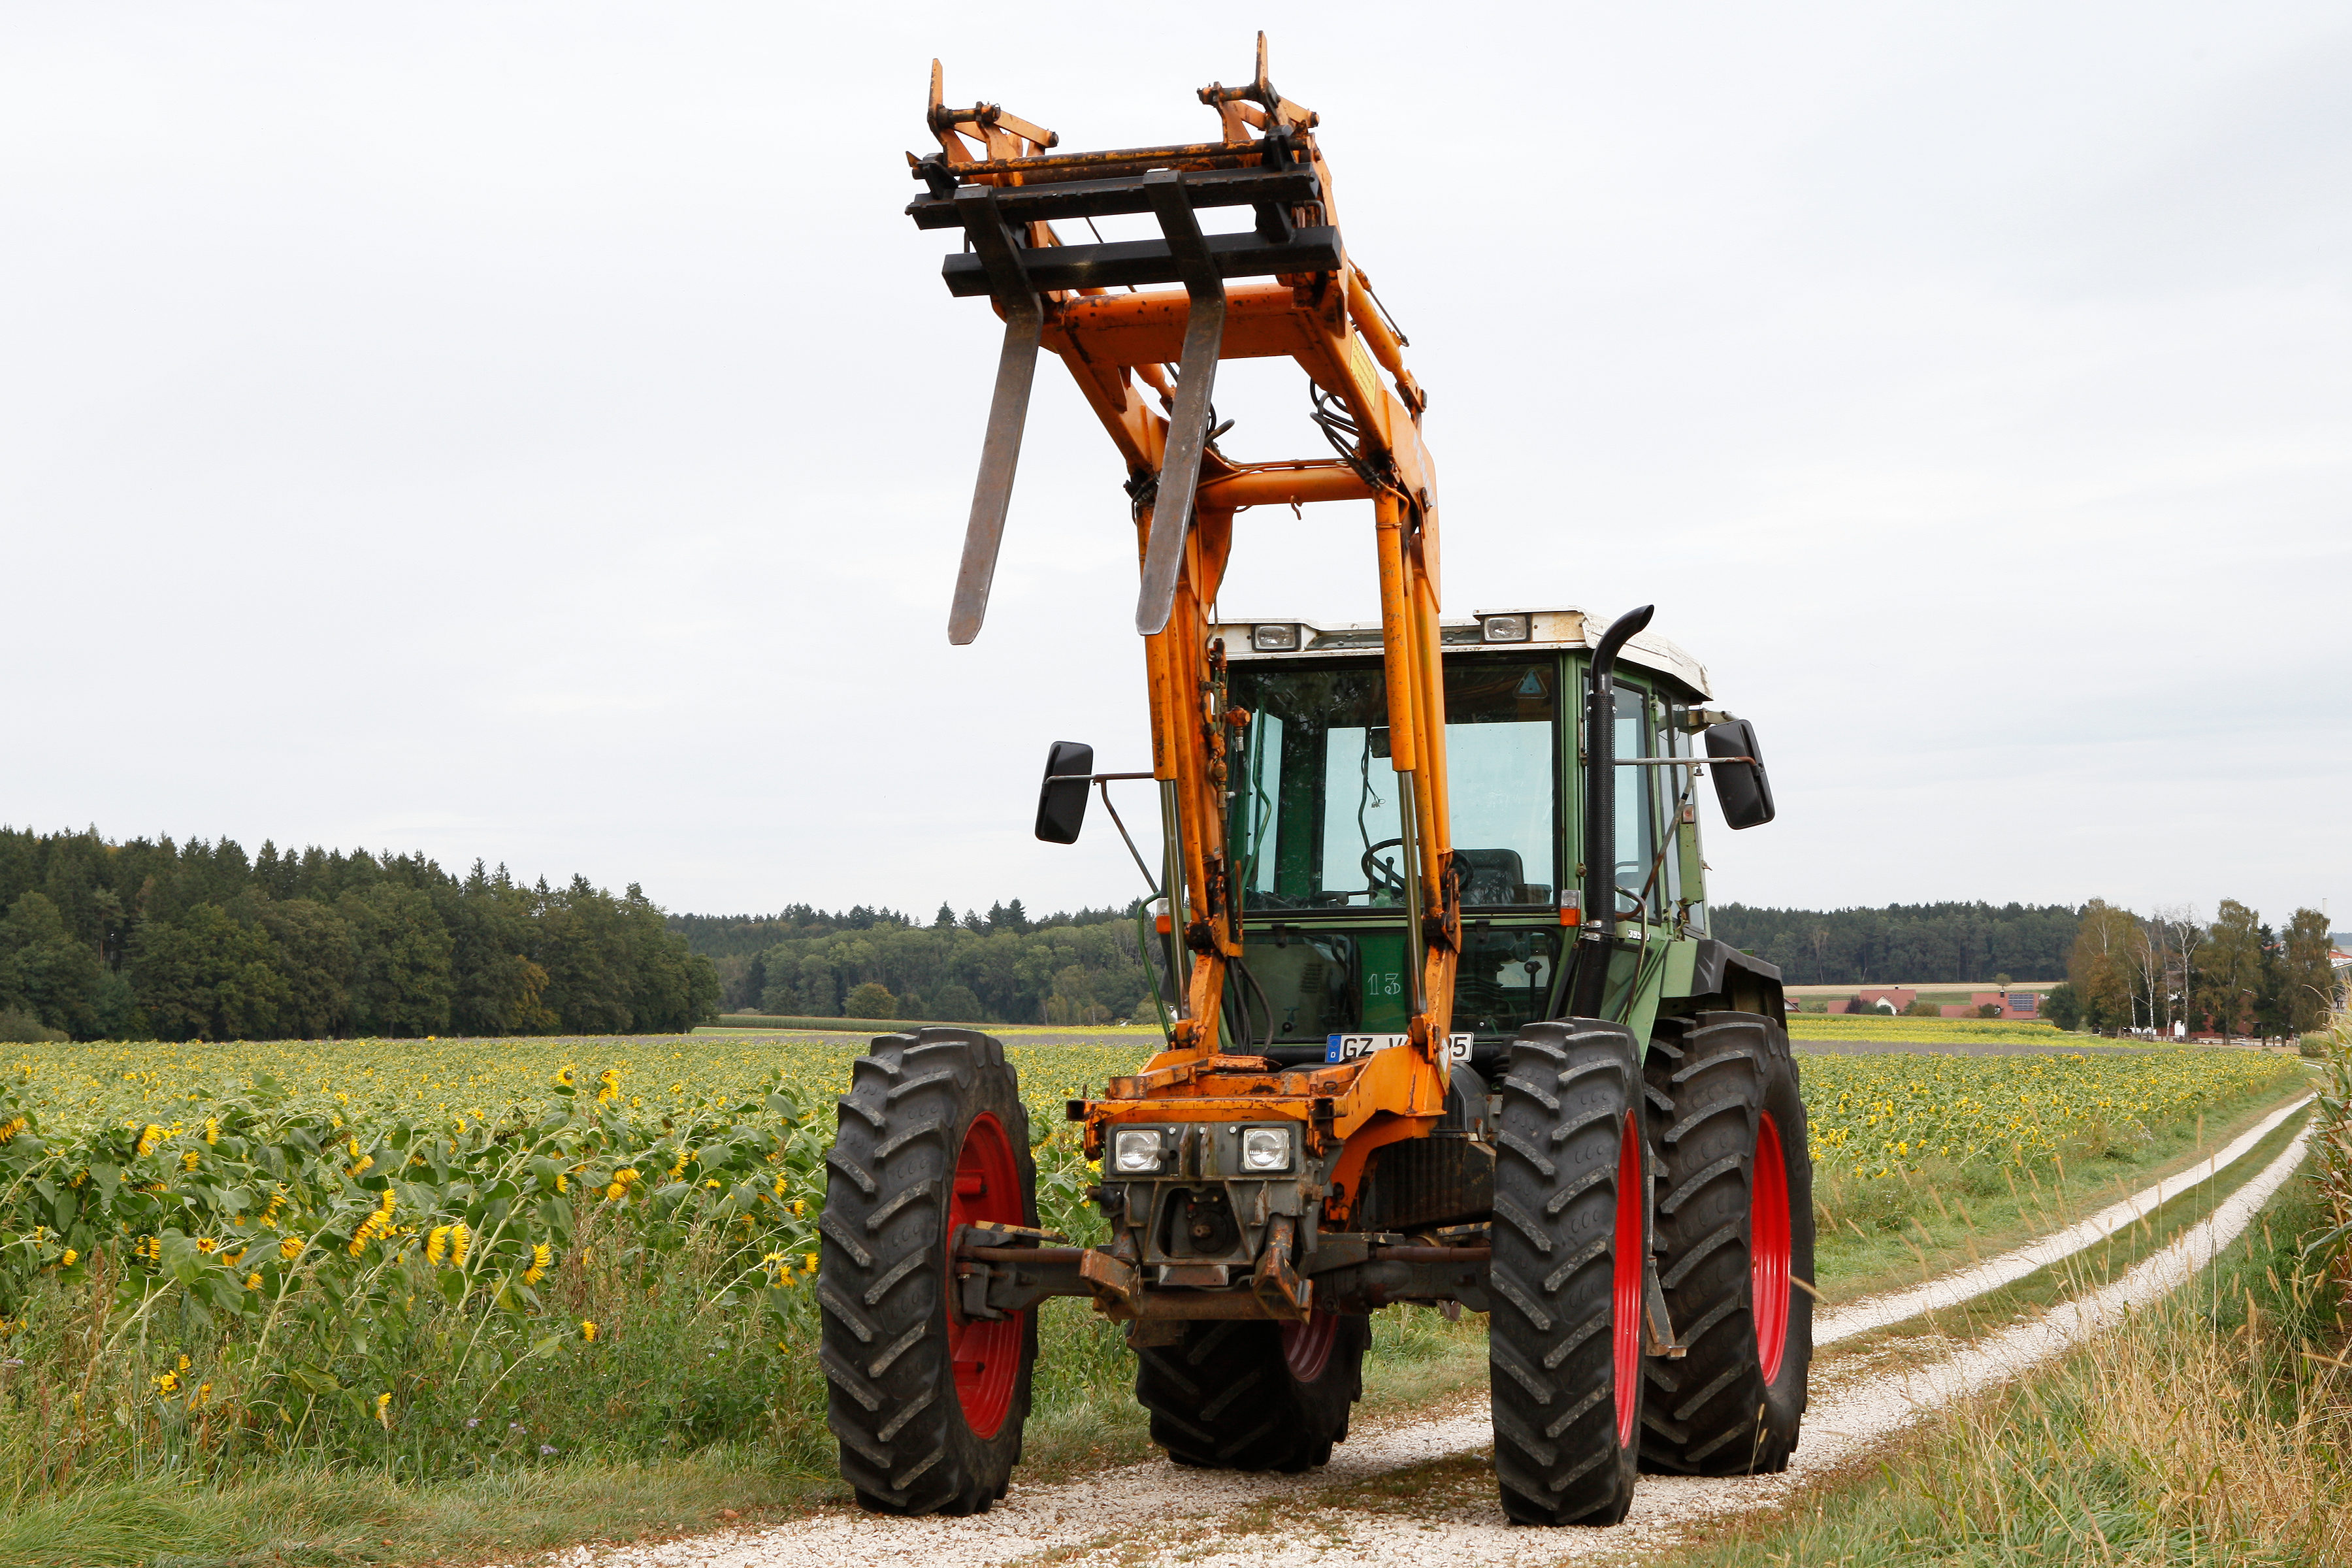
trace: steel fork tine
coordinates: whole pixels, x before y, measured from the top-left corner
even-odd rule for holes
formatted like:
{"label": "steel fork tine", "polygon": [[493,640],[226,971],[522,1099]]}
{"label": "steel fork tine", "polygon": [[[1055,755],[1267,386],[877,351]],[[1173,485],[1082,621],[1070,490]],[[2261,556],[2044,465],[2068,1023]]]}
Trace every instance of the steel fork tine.
{"label": "steel fork tine", "polygon": [[953,646],[973,641],[984,618],[1015,475],[1042,333],[1043,305],[1025,278],[1009,230],[997,212],[993,187],[970,184],[956,191],[956,201],[966,228],[989,273],[995,300],[1004,313],[1005,331],[951,610],[949,635]]}
{"label": "steel fork tine", "polygon": [[1138,633],[1148,636],[1163,631],[1171,614],[1206,436],[1226,310],[1223,282],[1210,254],[1177,170],[1155,170],[1144,175],[1144,184],[1190,299],[1177,391],[1154,505],[1136,618]]}

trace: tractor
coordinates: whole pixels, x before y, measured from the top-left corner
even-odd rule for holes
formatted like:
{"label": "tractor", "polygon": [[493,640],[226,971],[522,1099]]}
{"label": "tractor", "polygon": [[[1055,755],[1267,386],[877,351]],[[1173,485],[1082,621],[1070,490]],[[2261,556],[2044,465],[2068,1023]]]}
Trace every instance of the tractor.
{"label": "tractor", "polygon": [[[1180,1466],[1299,1472],[1323,1463],[1347,1434],[1374,1311],[1412,1303],[1487,1318],[1496,1477],[1505,1514],[1528,1525],[1618,1522],[1643,1470],[1731,1476],[1785,1468],[1808,1400],[1813,1236],[1806,1124],[1778,970],[1711,937],[1696,805],[1702,775],[1732,829],[1769,822],[1775,808],[1753,726],[1715,708],[1707,672],[1633,611],[1604,622],[1571,607],[1441,614],[1437,484],[1405,345],[1343,241],[1315,115],[1274,90],[1261,34],[1253,80],[1199,91],[1220,122],[1214,141],[1079,153],[993,104],[948,107],[934,61],[927,125],[940,150],[910,157],[914,224],[961,240],[942,268],[950,295],[989,299],[1005,328],[949,629],[955,645],[981,629],[1040,353],[1060,357],[1121,455],[1141,571],[1137,615],[1151,721],[1150,771],[1098,773],[1088,745],[1050,747],[1034,825],[1043,841],[1075,842],[1093,793],[1149,780],[1157,792],[1161,842],[1145,856],[1166,1041],[1144,1067],[1065,1109],[1081,1130],[1108,1240],[1085,1247],[1039,1228],[1029,1115],[1000,1043],[978,1029],[928,1027],[873,1039],[840,1102],[821,1231],[822,1362],[843,1475],[865,1508],[900,1515],[983,1511],[1003,1495],[1021,1449],[1043,1301],[1069,1294],[1124,1328],[1152,1436]],[[1218,586],[1246,510],[1369,502],[1380,616],[1359,625],[1217,617]],[[1268,463],[1227,459],[1211,404],[1221,359],[1291,357],[1329,455]],[[1113,215],[1149,215],[1157,237],[1076,243],[1064,230]],[[1203,229],[1217,208],[1247,224]]]}

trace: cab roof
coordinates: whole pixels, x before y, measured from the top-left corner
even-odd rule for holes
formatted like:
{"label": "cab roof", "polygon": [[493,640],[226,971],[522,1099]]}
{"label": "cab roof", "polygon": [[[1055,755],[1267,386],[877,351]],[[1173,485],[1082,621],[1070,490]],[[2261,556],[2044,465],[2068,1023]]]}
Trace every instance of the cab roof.
{"label": "cab roof", "polygon": [[[1442,646],[1450,653],[1474,648],[1506,653],[1533,647],[1585,649],[1596,645],[1609,622],[1576,607],[1478,611],[1467,617],[1440,617]],[[1237,661],[1278,660],[1307,657],[1377,653],[1382,645],[1380,623],[1324,624],[1298,618],[1268,616],[1219,621],[1210,630],[1225,640],[1228,658]],[[1706,668],[1673,643],[1651,631],[1632,637],[1620,656],[1621,663],[1672,678],[1702,698],[1713,697]]]}

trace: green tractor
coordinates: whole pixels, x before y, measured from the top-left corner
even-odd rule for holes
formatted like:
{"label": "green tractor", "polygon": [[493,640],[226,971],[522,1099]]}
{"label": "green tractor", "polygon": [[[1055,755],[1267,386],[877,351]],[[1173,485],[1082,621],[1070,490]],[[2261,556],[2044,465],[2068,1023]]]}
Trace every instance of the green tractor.
{"label": "green tractor", "polygon": [[[1372,1311],[1409,1302],[1489,1313],[1497,1478],[1507,1512],[1526,1523],[1614,1522],[1629,1505],[1636,1469],[1722,1476],[1782,1469],[1798,1442],[1810,1365],[1813,1228],[1806,1122],[1777,970],[1709,936],[1696,783],[1706,773],[1730,826],[1769,822],[1774,807],[1752,727],[1710,709],[1706,672],[1667,641],[1636,636],[1646,609],[1603,631],[1574,609],[1488,613],[1440,624],[1460,937],[1442,1108],[1421,1136],[1375,1118],[1351,1131],[1314,1074],[1411,1058],[1414,942],[1379,626],[1265,620],[1214,626],[1231,707],[1250,716],[1229,759],[1227,839],[1243,912],[1219,1019],[1226,1081],[1215,1100],[1181,1098],[1147,1073],[1069,1109],[1094,1134],[1112,1242],[1084,1249],[1037,1230],[1025,1115],[995,1041],[942,1028],[877,1040],[845,1105],[827,1217],[869,1221],[828,1228],[827,1288],[888,1296],[912,1254],[867,1246],[874,1214],[903,1215],[873,1155],[941,1128],[959,1141],[952,1198],[914,1245],[944,1250],[949,1278],[908,1316],[909,1355],[894,1383],[850,1373],[894,1326],[846,1301],[825,1322],[844,1467],[868,1506],[894,1512],[984,1509],[1010,1478],[1035,1347],[1033,1308],[1049,1294],[1086,1295],[1128,1327],[1154,1437],[1183,1465],[1294,1470],[1322,1463],[1346,1434]],[[887,1439],[907,1421],[958,1437],[931,1488],[893,1486]],[[1075,837],[1068,793],[1110,780],[1057,744],[1040,801],[1041,837]],[[1184,975],[1181,924],[1162,914],[1159,973]],[[1281,1118],[1283,1088],[1308,1099],[1307,1148]],[[1614,907],[1613,936],[1597,942],[1587,910]],[[1278,1146],[1261,1180],[1252,1140]],[[946,1331],[930,1344],[918,1331],[937,1312]]]}

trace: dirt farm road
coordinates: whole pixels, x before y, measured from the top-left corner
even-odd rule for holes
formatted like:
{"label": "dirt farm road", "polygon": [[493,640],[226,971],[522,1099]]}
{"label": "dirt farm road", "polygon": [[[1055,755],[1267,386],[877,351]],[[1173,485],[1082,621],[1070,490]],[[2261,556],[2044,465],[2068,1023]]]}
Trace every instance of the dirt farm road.
{"label": "dirt farm road", "polygon": [[[1919,1288],[1842,1307],[1819,1320],[1813,1394],[1801,1449],[1784,1475],[1713,1479],[1644,1476],[1631,1517],[1616,1530],[1530,1530],[1508,1526],[1492,1495],[1489,1414],[1484,1395],[1466,1395],[1444,1410],[1360,1428],[1322,1469],[1300,1477],[1216,1474],[1149,1462],[1052,1485],[1015,1486],[990,1514],[965,1519],[889,1519],[835,1505],[794,1521],[649,1545],[573,1549],[537,1560],[541,1568],[990,1568],[1047,1559],[1208,1568],[1287,1568],[1291,1565],[1419,1564],[1436,1560],[1519,1565],[1637,1560],[1727,1515],[1775,1508],[1796,1489],[1848,1469],[1942,1405],[2013,1379],[2188,1281],[2242,1231],[2304,1159],[2309,1128],[2194,1226],[2115,1281],[1971,1344],[1957,1345],[1932,1330],[1841,1353],[1835,1345],[1991,1290],[2104,1238],[2234,1163],[2309,1101],[2286,1106],[2208,1160],[2060,1233]],[[1122,1521],[1115,1531],[1104,1522],[1114,1504]]]}

